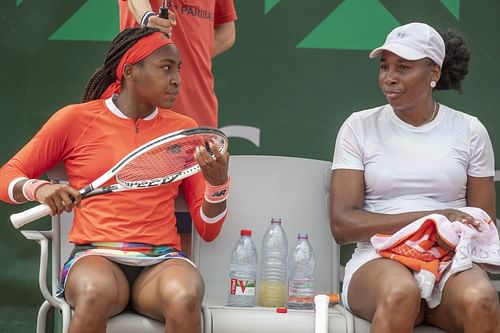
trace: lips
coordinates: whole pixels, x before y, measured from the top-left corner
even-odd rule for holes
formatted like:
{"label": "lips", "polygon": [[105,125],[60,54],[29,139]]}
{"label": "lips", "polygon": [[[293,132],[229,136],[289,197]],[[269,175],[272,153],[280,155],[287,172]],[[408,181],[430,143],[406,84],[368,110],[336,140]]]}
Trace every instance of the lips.
{"label": "lips", "polygon": [[386,90],[388,91],[383,91],[383,92],[386,97],[391,99],[396,98],[401,94],[399,91],[390,91]]}

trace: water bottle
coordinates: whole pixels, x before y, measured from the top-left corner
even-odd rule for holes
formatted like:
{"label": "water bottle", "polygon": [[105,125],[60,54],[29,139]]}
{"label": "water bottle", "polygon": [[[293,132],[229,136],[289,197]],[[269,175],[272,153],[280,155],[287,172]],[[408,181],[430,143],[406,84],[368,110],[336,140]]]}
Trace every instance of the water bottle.
{"label": "water bottle", "polygon": [[286,286],[287,262],[288,243],[286,235],[281,223],[281,219],[277,218],[273,218],[270,226],[267,230],[263,238],[262,245],[262,256],[259,287],[259,305],[269,307],[283,307],[286,303],[286,294],[287,290]]}
{"label": "water bottle", "polygon": [[243,229],[239,232],[241,236],[233,248],[230,259],[230,285],[228,299],[228,305],[233,306],[251,307],[255,305],[256,272],[257,264],[257,253],[255,244],[251,238],[251,230]]}
{"label": "water bottle", "polygon": [[314,252],[308,240],[308,234],[299,234],[295,245],[290,254],[288,264],[289,269],[288,290],[288,308],[295,309],[314,309],[315,284],[315,275],[316,261]]}

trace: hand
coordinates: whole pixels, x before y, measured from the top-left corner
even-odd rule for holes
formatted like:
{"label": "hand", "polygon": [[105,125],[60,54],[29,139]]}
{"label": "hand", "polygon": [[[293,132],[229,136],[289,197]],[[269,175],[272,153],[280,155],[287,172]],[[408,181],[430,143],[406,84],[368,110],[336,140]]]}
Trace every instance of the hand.
{"label": "hand", "polygon": [[176,24],[176,18],[175,13],[169,10],[168,13],[168,19],[162,18],[157,15],[154,15],[149,18],[147,25],[147,27],[152,28],[156,28],[158,29],[164,33],[170,38],[172,37],[172,32],[173,28]]}
{"label": "hand", "polygon": [[210,184],[214,186],[222,185],[227,181],[228,177],[228,165],[229,155],[226,150],[223,156],[219,150],[219,145],[213,141],[208,143],[210,148],[214,155],[213,157],[204,146],[200,146],[196,148],[195,154],[195,158],[197,162],[200,166],[202,173],[206,181]]}
{"label": "hand", "polygon": [[439,210],[435,213],[440,214],[446,217],[449,221],[454,222],[459,222],[465,224],[470,225],[476,229],[476,230],[481,231],[479,221],[475,220],[472,216],[466,213],[456,209],[445,209],[443,210]]}
{"label": "hand", "polygon": [[71,212],[74,207],[75,206],[79,207],[81,201],[81,197],[79,191],[67,185],[55,184],[47,184],[39,187],[35,194],[36,199],[41,203],[48,205],[51,209],[51,214],[52,216],[60,214],[64,211]]}

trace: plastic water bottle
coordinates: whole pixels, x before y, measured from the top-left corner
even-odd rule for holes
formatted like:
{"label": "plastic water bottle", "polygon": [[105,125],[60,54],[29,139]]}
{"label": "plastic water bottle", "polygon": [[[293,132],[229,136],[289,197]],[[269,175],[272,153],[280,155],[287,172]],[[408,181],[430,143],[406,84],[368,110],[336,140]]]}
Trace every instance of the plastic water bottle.
{"label": "plastic water bottle", "polygon": [[228,305],[233,306],[251,307],[255,305],[256,274],[257,262],[257,253],[255,244],[251,238],[251,230],[243,229],[239,232],[241,236],[233,248],[230,259],[230,285],[228,299]]}
{"label": "plastic water bottle", "polygon": [[315,284],[315,275],[316,261],[314,252],[308,240],[308,234],[298,234],[297,242],[291,252],[289,258],[288,265],[289,269],[288,290],[288,307],[292,309],[314,309]]}
{"label": "plastic water bottle", "polygon": [[283,307],[286,303],[286,294],[287,290],[286,285],[287,263],[288,241],[284,230],[282,227],[280,218],[273,218],[270,226],[267,230],[263,238],[262,245],[262,256],[259,287],[259,305],[269,307]]}

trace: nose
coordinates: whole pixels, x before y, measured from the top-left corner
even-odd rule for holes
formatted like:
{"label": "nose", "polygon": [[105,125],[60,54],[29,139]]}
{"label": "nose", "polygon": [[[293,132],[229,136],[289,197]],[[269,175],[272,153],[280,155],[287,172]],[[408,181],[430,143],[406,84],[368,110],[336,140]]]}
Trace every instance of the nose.
{"label": "nose", "polygon": [[385,72],[384,80],[383,78],[384,82],[384,83],[388,85],[393,84],[397,82],[396,76],[393,70],[389,69]]}
{"label": "nose", "polygon": [[172,78],[171,80],[171,84],[175,86],[180,86],[182,82],[181,76],[179,72],[176,72]]}

